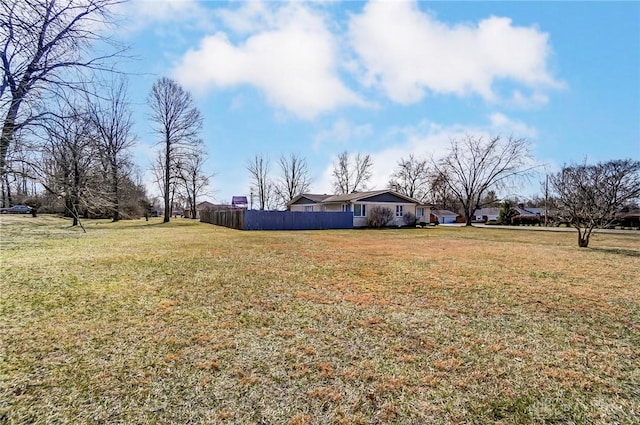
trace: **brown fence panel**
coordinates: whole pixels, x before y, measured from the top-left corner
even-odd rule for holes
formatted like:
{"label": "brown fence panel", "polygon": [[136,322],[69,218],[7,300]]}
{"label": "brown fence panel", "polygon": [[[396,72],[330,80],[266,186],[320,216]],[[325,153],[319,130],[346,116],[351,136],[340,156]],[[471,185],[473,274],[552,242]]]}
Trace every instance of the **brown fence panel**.
{"label": "brown fence panel", "polygon": [[216,225],[242,230],[244,229],[244,210],[219,210],[215,211],[200,211],[200,221],[203,222]]}

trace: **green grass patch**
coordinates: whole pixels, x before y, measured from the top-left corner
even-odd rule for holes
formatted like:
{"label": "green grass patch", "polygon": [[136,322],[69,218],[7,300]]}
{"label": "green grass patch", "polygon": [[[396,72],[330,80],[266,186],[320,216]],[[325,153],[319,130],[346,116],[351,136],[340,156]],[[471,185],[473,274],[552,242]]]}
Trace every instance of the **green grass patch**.
{"label": "green grass patch", "polygon": [[241,232],[178,218],[164,225],[158,219],[118,222],[86,220],[87,234],[56,217],[0,217],[0,424],[98,423],[289,424],[461,423],[546,424],[636,424],[640,422],[640,241],[637,235],[594,234],[591,249],[577,248],[574,233],[512,231],[499,229],[447,228],[339,231]]}

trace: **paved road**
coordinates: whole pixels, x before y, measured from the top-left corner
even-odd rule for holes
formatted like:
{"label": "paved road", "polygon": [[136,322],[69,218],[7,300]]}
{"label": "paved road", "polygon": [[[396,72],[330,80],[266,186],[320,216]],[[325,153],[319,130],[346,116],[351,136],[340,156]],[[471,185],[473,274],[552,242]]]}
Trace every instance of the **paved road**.
{"label": "paved road", "polygon": [[[541,231],[564,232],[576,232],[576,229],[572,227],[554,227],[532,226],[515,226],[493,225],[487,225],[483,223],[474,223],[473,227],[481,228],[500,229],[518,230]],[[595,229],[594,233],[628,234],[633,235],[640,235],[640,230],[630,230],[608,229]],[[441,224],[441,226],[462,227],[465,225],[457,223],[455,224]]]}

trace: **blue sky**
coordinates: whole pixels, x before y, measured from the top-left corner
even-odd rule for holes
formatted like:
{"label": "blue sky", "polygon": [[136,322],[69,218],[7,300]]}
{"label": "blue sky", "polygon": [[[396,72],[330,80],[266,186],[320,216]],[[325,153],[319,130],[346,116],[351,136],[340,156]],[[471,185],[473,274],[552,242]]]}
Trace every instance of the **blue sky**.
{"label": "blue sky", "polygon": [[[535,159],[554,172],[564,163],[629,158],[640,159],[640,2],[420,2],[402,1],[247,2],[146,0],[126,3],[121,10],[116,37],[130,46],[135,59],[123,65],[130,74],[130,96],[134,105],[138,143],[134,151],[138,165],[145,173],[157,145],[148,123],[149,111],[146,101],[151,85],[160,76],[172,77],[192,93],[205,120],[202,135],[208,150],[207,172],[214,174],[211,193],[202,198],[227,203],[233,195],[248,195],[250,182],[246,164],[256,154],[269,156],[275,177],[278,157],[292,153],[306,157],[313,178],[312,193],[331,193],[330,170],[337,155],[343,151],[371,154],[375,172],[369,188],[384,188],[398,160],[413,153],[417,158],[444,155],[449,139],[467,134],[525,137],[531,141]],[[524,196],[540,192],[537,178],[527,186],[503,194]]]}

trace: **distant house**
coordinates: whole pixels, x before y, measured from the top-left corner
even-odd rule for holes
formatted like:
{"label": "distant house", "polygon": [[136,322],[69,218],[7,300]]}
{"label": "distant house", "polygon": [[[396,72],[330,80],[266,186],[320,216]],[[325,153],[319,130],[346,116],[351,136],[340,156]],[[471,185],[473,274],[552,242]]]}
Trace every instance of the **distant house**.
{"label": "distant house", "polygon": [[405,216],[411,214],[419,220],[427,215],[430,207],[417,200],[390,190],[379,190],[337,195],[305,194],[299,195],[287,204],[287,208],[291,211],[306,212],[353,212],[353,227],[367,227],[367,219],[373,207],[384,207],[390,209],[394,215],[394,220],[388,225],[397,226],[406,225]]}
{"label": "distant house", "polygon": [[448,210],[432,210],[430,214],[430,221],[435,222],[440,224],[444,224],[455,223],[459,215],[458,214]]}
{"label": "distant house", "polygon": [[475,210],[473,216],[473,220],[479,222],[486,222],[492,220],[497,220],[499,216],[500,212],[500,208],[481,208]]}
{"label": "distant house", "polygon": [[[200,212],[205,211],[210,211],[227,210],[232,208],[232,206],[228,204],[214,204],[208,201],[204,201],[196,205],[196,218],[199,219],[200,217]],[[185,210],[185,217],[190,217],[189,210]]]}

